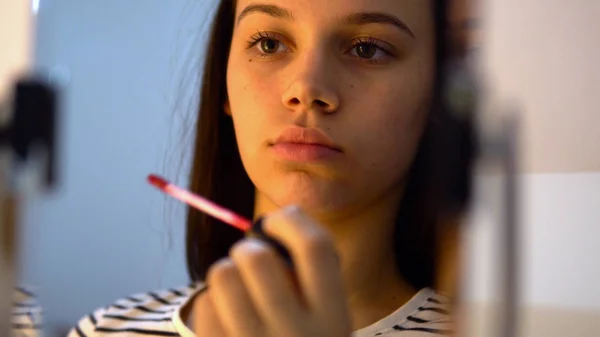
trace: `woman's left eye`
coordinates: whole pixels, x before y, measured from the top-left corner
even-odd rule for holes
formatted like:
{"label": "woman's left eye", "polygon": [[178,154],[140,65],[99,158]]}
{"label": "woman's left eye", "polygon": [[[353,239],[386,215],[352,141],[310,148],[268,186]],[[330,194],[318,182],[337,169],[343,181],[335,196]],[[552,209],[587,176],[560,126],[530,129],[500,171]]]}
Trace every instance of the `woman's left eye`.
{"label": "woman's left eye", "polygon": [[354,57],[356,57],[368,62],[372,63],[376,63],[392,55],[386,48],[382,47],[378,41],[374,39],[370,38],[365,40],[358,40],[354,42],[350,50],[350,54]]}

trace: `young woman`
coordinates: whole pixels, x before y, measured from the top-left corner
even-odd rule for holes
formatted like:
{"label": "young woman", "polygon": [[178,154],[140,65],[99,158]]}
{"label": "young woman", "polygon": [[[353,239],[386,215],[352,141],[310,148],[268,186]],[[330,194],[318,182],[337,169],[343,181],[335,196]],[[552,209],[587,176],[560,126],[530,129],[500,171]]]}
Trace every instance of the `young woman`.
{"label": "young woman", "polygon": [[291,254],[295,268],[292,272],[273,248],[263,241],[244,237],[241,233],[195,210],[189,210],[187,229],[187,266],[194,285],[185,288],[141,294],[121,300],[82,319],[70,336],[302,336],[313,337],[382,336],[433,336],[449,334],[448,299],[435,292],[437,241],[444,197],[435,173],[445,162],[428,161],[434,154],[434,136],[445,128],[445,108],[441,98],[446,48],[446,6],[443,0],[222,0],[217,10],[206,58],[190,189],[245,216],[256,219],[264,216],[264,231],[284,245]]}

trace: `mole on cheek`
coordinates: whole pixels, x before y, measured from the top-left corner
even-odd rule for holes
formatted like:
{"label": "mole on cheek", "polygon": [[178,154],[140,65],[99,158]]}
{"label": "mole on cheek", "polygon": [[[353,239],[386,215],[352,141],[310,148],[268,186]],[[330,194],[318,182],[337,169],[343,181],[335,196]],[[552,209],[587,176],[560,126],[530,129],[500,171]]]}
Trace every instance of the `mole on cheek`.
{"label": "mole on cheek", "polygon": [[248,62],[252,62],[252,59],[249,59]]}
{"label": "mole on cheek", "polygon": [[353,84],[352,84],[350,84],[350,88],[352,88],[353,90],[354,86]]}

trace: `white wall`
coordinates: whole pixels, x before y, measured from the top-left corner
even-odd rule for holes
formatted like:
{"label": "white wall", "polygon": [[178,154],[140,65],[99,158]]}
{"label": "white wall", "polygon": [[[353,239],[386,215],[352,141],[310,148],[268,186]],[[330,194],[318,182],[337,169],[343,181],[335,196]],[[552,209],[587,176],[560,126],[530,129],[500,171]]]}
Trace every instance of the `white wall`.
{"label": "white wall", "polygon": [[[598,262],[600,237],[600,173],[559,173],[553,174],[524,174],[519,177],[519,243],[520,258],[518,271],[522,304],[529,307],[590,310],[600,313],[600,262]],[[487,303],[496,299],[494,291],[501,276],[497,266],[502,224],[499,209],[501,203],[501,184],[497,177],[487,176],[479,179],[480,183],[469,231],[466,238],[470,252],[467,258],[470,266],[468,291],[471,301]]]}
{"label": "white wall", "polygon": [[[587,336],[595,335],[600,327],[600,265],[598,261],[600,237],[600,207],[600,173],[557,173],[553,174],[524,174],[519,177],[519,207],[520,213],[518,278],[519,282],[519,328],[522,336],[532,337]],[[498,290],[505,271],[498,268],[502,222],[497,206],[501,204],[500,185],[496,175],[481,177],[472,221],[463,246],[468,248],[467,258],[469,269],[466,275],[467,282],[465,289],[468,298],[467,315],[468,336],[488,337],[496,328],[495,306],[501,302]]]}
{"label": "white wall", "polygon": [[191,103],[189,93],[195,91],[198,58],[203,48],[201,37],[214,2],[189,0],[173,1],[152,0],[138,1],[82,1],[76,0],[42,1],[38,15],[36,65],[64,84],[60,179],[56,193],[32,199],[26,209],[23,256],[23,281],[38,285],[49,333],[74,323],[83,315],[124,295],[158,288],[184,285],[188,282],[184,262],[183,229],[183,208],[169,201],[145,182],[146,175],[154,171],[175,179],[180,158],[185,152],[182,119]]}
{"label": "white wall", "polygon": [[496,98],[517,103],[522,109],[521,114],[524,130],[522,145],[524,149],[523,168],[528,172],[540,173],[600,171],[600,134],[596,127],[600,122],[598,107],[600,103],[600,67],[598,63],[600,56],[600,25],[597,20],[600,15],[600,2],[593,0],[474,0],[482,3],[483,26],[482,42],[483,46],[482,61],[488,81],[494,86],[490,88]]}

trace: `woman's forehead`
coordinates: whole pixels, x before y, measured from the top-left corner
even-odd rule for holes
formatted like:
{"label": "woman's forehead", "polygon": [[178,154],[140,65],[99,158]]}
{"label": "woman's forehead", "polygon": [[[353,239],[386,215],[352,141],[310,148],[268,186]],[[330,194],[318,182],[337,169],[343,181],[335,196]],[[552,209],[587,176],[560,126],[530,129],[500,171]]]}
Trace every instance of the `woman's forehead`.
{"label": "woman's forehead", "polygon": [[[365,12],[379,12],[393,14],[399,16],[404,20],[410,21],[414,24],[423,19],[430,16],[431,12],[431,0],[236,0],[236,18],[250,9],[271,7],[273,14],[296,21],[300,21],[339,20],[351,14]],[[263,12],[254,10],[252,14],[266,14]]]}
{"label": "woman's forehead", "polygon": [[298,26],[303,29],[314,30],[323,32],[332,29],[341,29],[361,26],[372,22],[387,23],[387,27],[395,26],[406,32],[413,37],[432,36],[433,11],[431,5],[433,0],[297,0],[238,0],[236,8],[235,27],[242,25],[252,29],[257,29],[261,26],[277,20],[286,25]]}

